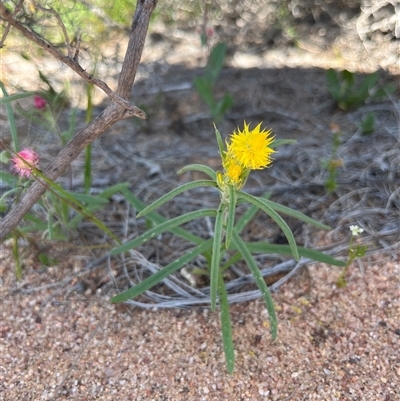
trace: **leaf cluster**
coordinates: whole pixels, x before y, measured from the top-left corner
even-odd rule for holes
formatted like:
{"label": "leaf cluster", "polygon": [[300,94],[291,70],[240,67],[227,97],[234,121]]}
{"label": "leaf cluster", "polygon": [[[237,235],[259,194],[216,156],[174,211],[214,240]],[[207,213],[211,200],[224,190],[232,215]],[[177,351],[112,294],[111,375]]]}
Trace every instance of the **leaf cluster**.
{"label": "leaf cluster", "polygon": [[223,43],[218,43],[211,51],[203,76],[195,78],[194,85],[201,98],[207,105],[212,115],[213,121],[218,122],[233,105],[233,97],[229,94],[224,94],[221,99],[217,100],[214,95],[214,87],[218,77],[222,69],[226,53],[226,45]]}
{"label": "leaf cluster", "polygon": [[379,87],[377,84],[379,79],[379,75],[377,72],[367,75],[363,80],[354,73],[347,70],[340,71],[336,71],[333,69],[326,70],[326,77],[328,90],[340,109],[347,111],[351,109],[355,109],[363,105],[368,101],[384,98],[394,92],[395,90],[394,86],[389,84]]}

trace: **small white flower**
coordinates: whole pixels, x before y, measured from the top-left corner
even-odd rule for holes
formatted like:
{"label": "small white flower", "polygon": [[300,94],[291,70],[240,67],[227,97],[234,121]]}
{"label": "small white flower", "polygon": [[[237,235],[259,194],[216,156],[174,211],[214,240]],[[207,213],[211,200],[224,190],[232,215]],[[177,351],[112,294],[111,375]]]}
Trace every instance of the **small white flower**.
{"label": "small white flower", "polygon": [[361,228],[357,225],[351,225],[349,228],[353,236],[357,236],[363,232],[365,230]]}

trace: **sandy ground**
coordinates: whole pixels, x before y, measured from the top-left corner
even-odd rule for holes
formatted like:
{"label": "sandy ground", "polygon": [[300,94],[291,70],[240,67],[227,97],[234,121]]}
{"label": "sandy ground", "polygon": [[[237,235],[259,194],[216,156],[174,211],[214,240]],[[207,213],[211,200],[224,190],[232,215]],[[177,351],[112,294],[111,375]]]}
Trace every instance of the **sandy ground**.
{"label": "sandy ground", "polygon": [[[381,263],[368,260],[353,265],[348,276],[349,285],[342,290],[335,287],[338,269],[317,264],[284,285],[274,297],[279,320],[279,332],[277,341],[270,340],[268,317],[261,300],[231,307],[236,355],[235,371],[232,375],[226,373],[218,315],[206,309],[146,311],[108,304],[109,297],[102,294],[100,290],[93,294],[89,289],[83,294],[59,292],[26,284],[39,280],[40,273],[34,272],[20,284],[21,291],[10,295],[10,289],[15,288],[14,275],[9,266],[2,265],[0,344],[0,401],[21,400],[203,400],[369,400],[400,400],[400,262],[390,258]],[[45,275],[55,274],[51,269]]]}

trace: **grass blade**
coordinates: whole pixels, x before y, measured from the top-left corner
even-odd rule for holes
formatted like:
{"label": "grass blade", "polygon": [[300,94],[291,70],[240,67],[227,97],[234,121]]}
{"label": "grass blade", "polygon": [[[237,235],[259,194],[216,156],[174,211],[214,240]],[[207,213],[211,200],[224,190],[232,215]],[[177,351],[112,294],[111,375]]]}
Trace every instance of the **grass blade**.
{"label": "grass blade", "polygon": [[[246,225],[252,220],[258,211],[260,209],[256,206],[251,204],[249,208],[246,211],[238,220],[235,226],[235,230],[240,234],[243,230]],[[271,192],[262,195],[262,199],[263,198],[267,199],[271,194]]]}
{"label": "grass blade", "polygon": [[[11,95],[6,96],[0,99],[0,105],[4,104],[9,103],[16,100],[21,99],[28,97],[29,97],[35,94],[35,92],[24,92],[26,93],[22,93]],[[4,94],[4,91],[3,92]]]}
{"label": "grass blade", "polygon": [[293,235],[289,227],[280,215],[279,215],[265,202],[268,202],[264,199],[257,198],[253,196],[240,191],[239,192],[240,197],[257,206],[271,217],[282,230],[287,238],[289,244],[292,251],[293,256],[297,262],[299,259],[299,255],[297,250],[297,246]]}
{"label": "grass blade", "polygon": [[[14,147],[13,149],[17,154],[20,150],[20,147],[19,140],[18,136],[12,107],[9,102],[5,102],[6,106],[7,113],[7,117],[9,122],[11,135]],[[0,87],[3,93],[3,95],[5,99],[9,98],[9,96],[5,86],[1,80],[0,83]]]}
{"label": "grass blade", "polygon": [[280,146],[285,145],[293,144],[297,142],[296,140],[288,139],[281,139],[279,140],[274,140],[269,146],[273,149],[275,149]]}
{"label": "grass blade", "polygon": [[234,229],[235,216],[236,212],[236,192],[232,185],[229,185],[228,190],[229,188],[229,199],[228,210],[226,226],[225,230],[226,230],[225,246],[227,250],[228,249],[231,241],[233,229]]}
{"label": "grass blade", "polygon": [[276,211],[298,219],[314,226],[318,228],[326,230],[330,230],[332,228],[328,226],[315,220],[300,212],[294,210],[290,208],[279,204],[264,198],[263,202],[270,207]]}
{"label": "grass blade", "polygon": [[220,309],[221,328],[223,344],[226,362],[228,373],[232,373],[234,369],[234,361],[235,357],[234,352],[234,346],[232,338],[232,329],[229,308],[229,304],[225,285],[221,271],[219,274],[219,287]]}
{"label": "grass blade", "polygon": [[202,172],[209,176],[212,180],[216,181],[216,175],[215,171],[211,168],[205,165],[199,164],[190,164],[180,169],[177,173],[179,175],[189,171],[197,171]]}
{"label": "grass blade", "polygon": [[216,187],[218,185],[214,181],[208,180],[198,180],[191,182],[187,183],[175,189],[164,195],[160,198],[144,209],[137,215],[137,219],[138,218],[142,217],[149,213],[158,208],[181,193],[186,191],[197,187],[204,186]]}
{"label": "grass blade", "polygon": [[215,133],[219,149],[219,150],[220,155],[222,159],[223,161],[225,157],[225,153],[224,144],[220,133],[214,123]]}
{"label": "grass blade", "polygon": [[[286,255],[292,255],[291,249],[289,245],[272,244],[265,242],[257,242],[251,243],[247,242],[246,245],[252,253],[262,253]],[[328,264],[342,267],[346,266],[346,262],[336,259],[331,256],[315,250],[298,246],[297,248],[300,256],[320,262]]]}
{"label": "grass blade", "polygon": [[234,231],[232,240],[238,250],[242,255],[246,263],[254,277],[255,282],[260,290],[268,311],[271,329],[271,335],[273,339],[276,339],[277,333],[277,319],[273,302],[268,287],[265,282],[263,277],[250,251],[246,245],[239,236],[236,231]]}
{"label": "grass blade", "polygon": [[218,288],[218,277],[220,269],[221,246],[223,231],[223,219],[225,206],[221,203],[217,212],[215,223],[213,243],[211,264],[210,279],[210,288],[211,310],[215,311]]}

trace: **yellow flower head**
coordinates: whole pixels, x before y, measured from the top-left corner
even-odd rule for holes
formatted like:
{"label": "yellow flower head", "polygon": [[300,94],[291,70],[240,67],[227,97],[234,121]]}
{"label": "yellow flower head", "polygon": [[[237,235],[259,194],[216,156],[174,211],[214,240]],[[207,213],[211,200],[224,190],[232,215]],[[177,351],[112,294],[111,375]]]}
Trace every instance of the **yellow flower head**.
{"label": "yellow flower head", "polygon": [[239,164],[244,168],[252,170],[267,168],[272,162],[271,154],[275,152],[270,146],[275,137],[271,135],[271,130],[266,131],[261,129],[261,123],[256,126],[253,130],[249,130],[249,126],[245,121],[243,131],[237,130],[231,135],[227,146],[227,154],[232,158],[236,159]]}
{"label": "yellow flower head", "polygon": [[243,178],[243,176],[244,168],[235,160],[237,159],[232,158],[227,154],[224,161],[223,165],[225,173],[224,175],[228,178],[230,183],[236,185],[240,184]]}

